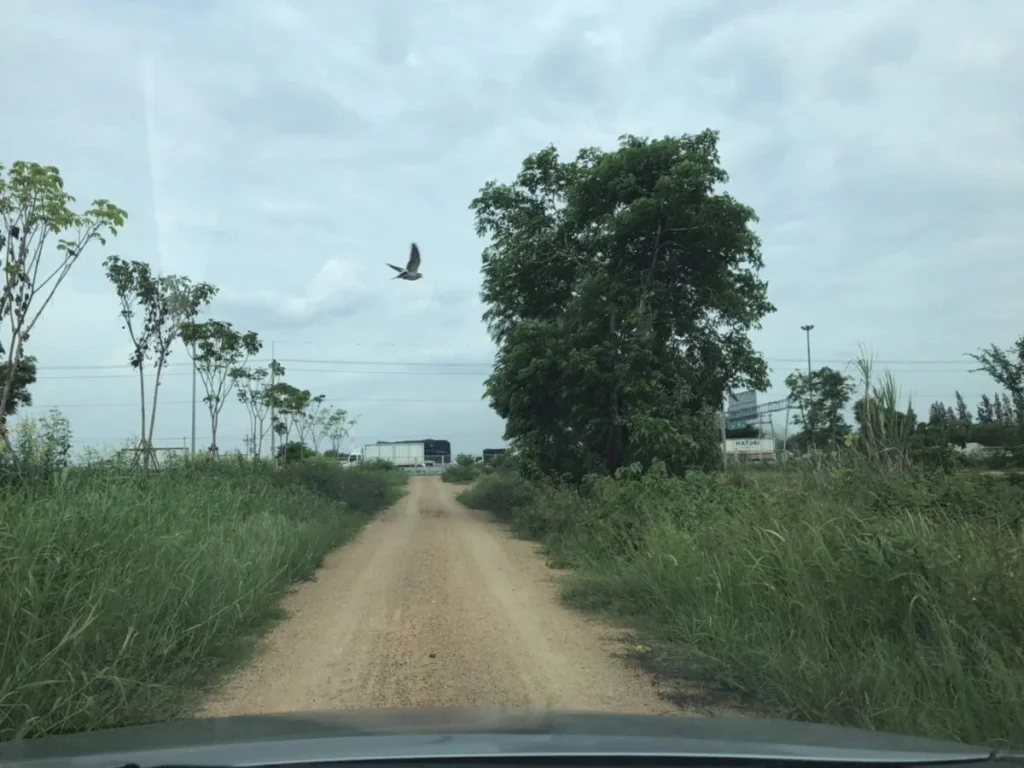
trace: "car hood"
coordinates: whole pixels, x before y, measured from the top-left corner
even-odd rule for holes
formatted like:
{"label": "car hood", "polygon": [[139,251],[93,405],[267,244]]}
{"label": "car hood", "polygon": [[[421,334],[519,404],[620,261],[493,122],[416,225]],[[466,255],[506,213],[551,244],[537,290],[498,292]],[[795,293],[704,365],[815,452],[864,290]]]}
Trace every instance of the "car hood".
{"label": "car hood", "polygon": [[850,760],[884,763],[981,761],[991,757],[988,749],[880,732],[759,718],[711,718],[506,709],[380,709],[333,712],[312,712],[187,720],[0,743],[0,764],[86,768],[134,763],[142,767],[164,765],[253,765],[331,760],[384,760],[426,758],[633,755],[755,759]]}

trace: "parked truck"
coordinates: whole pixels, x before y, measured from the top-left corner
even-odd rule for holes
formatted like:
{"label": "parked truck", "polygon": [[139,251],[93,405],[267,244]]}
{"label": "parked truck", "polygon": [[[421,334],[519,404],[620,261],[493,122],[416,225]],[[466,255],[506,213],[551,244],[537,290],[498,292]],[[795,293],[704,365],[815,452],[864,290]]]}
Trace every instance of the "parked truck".
{"label": "parked truck", "polygon": [[392,463],[400,467],[420,467],[425,466],[425,459],[424,442],[406,442],[380,443],[365,445],[362,450],[362,461],[384,460]]}

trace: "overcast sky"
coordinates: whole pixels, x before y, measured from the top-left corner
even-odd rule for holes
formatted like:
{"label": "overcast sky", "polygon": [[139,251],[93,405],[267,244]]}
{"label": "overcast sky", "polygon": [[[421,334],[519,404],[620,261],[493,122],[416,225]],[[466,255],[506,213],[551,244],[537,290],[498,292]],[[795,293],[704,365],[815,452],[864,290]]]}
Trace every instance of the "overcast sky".
{"label": "overcast sky", "polygon": [[[843,368],[864,344],[894,371],[919,411],[959,389],[972,406],[996,385],[971,369],[964,353],[993,342],[1005,346],[1024,331],[1024,97],[1024,4],[1014,0],[845,2],[534,0],[213,1],[3,0],[3,44],[0,48],[0,162],[26,159],[58,166],[80,202],[106,196],[129,211],[129,226],[107,248],[92,246],[56,298],[28,349],[41,360],[33,414],[57,405],[71,420],[78,445],[119,445],[138,433],[138,388],[127,365],[128,343],[100,263],[111,252],[221,287],[211,314],[262,336],[288,368],[288,379],[359,416],[355,442],[426,437],[450,439],[455,452],[501,446],[503,425],[480,397],[494,352],[480,318],[480,251],[467,205],[486,180],[511,181],[525,155],[553,142],[567,157],[588,144],[612,148],[621,132],[658,136],[718,129],[731,193],[759,212],[770,297],[779,308],[754,339],[774,370],[768,399],[784,396],[783,378],[806,361],[802,324],[811,323],[814,362]],[[158,408],[157,445],[182,445],[190,433],[191,370],[181,350],[174,354]],[[421,245],[424,280],[395,282],[385,262],[401,263],[413,239]],[[246,430],[244,410],[232,401],[222,417],[221,449],[239,447]],[[209,444],[209,422],[200,411],[198,445]]]}

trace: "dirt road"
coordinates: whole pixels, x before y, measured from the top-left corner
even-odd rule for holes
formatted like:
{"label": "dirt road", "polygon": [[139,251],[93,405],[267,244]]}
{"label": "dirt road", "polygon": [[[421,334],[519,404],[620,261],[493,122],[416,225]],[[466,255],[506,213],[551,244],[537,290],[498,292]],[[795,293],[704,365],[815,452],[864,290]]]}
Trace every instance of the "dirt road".
{"label": "dirt road", "polygon": [[611,655],[621,647],[616,633],[568,610],[557,602],[552,574],[531,543],[514,539],[485,515],[467,510],[454,500],[454,491],[437,477],[412,477],[408,496],[368,526],[355,541],[330,555],[314,581],[301,585],[282,604],[291,616],[272,630],[253,662],[210,697],[200,714],[205,716],[369,707],[506,706],[669,714],[679,710],[659,697],[653,679]]}

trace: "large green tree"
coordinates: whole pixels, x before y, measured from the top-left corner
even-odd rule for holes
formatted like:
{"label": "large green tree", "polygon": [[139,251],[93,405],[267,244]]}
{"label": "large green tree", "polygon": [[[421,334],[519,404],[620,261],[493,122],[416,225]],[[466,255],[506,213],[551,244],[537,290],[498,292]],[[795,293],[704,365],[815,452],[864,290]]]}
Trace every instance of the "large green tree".
{"label": "large green tree", "polygon": [[774,308],[767,299],[767,285],[757,276],[762,264],[759,240],[751,228],[756,214],[721,189],[728,179],[720,163],[717,132],[650,140],[623,135],[616,150],[584,149],[571,161],[562,161],[553,146],[528,156],[513,183],[488,182],[471,204],[478,234],[491,240],[482,257],[484,318],[499,351],[486,387],[493,409],[506,420],[506,438],[514,443],[526,465],[574,480],[590,472],[612,472],[624,465],[664,460],[672,471],[720,460],[716,418],[728,388],[768,388],[767,364],[754,350],[747,334]]}

